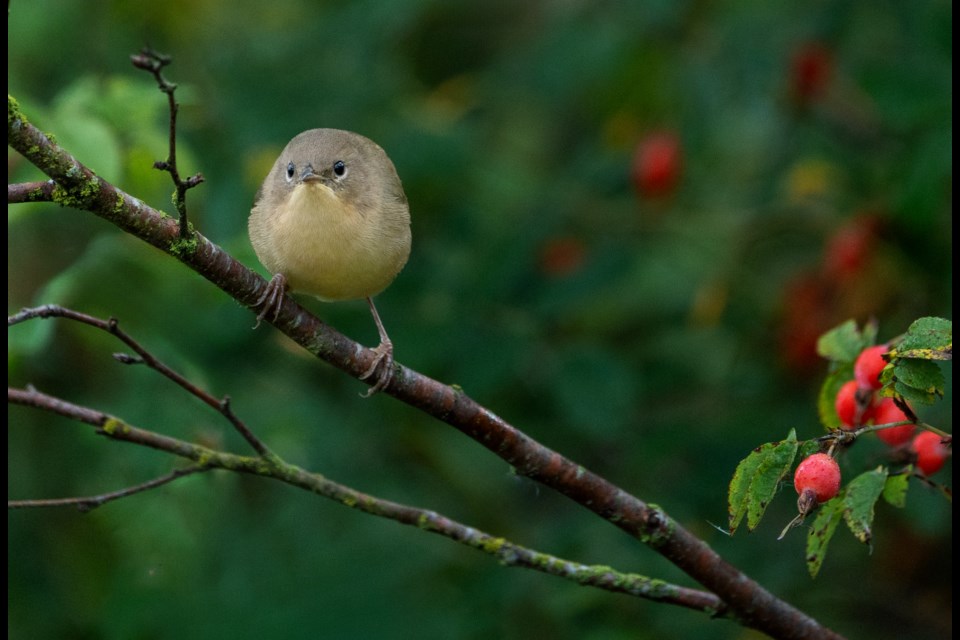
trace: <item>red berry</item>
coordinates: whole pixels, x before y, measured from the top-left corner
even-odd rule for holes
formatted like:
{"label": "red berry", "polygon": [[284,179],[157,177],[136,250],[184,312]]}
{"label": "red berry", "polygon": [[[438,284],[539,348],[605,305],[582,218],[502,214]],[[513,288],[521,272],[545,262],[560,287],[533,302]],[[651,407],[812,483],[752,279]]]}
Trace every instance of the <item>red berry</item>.
{"label": "red berry", "polygon": [[929,476],[935,473],[941,469],[947,456],[949,455],[950,450],[946,445],[941,442],[941,436],[931,431],[923,431],[915,437],[912,446],[917,455],[917,465],[924,474]]}
{"label": "red berry", "polygon": [[634,187],[641,196],[656,197],[667,195],[673,192],[679,180],[682,164],[682,154],[680,141],[674,132],[667,131],[650,134],[637,145],[634,155],[631,172]]}
{"label": "red berry", "polygon": [[[874,424],[884,424],[909,420],[908,416],[896,405],[892,398],[882,398],[874,413]],[[909,424],[877,431],[877,436],[889,446],[898,446],[910,440],[915,430],[915,425]]]}
{"label": "red berry", "polygon": [[820,278],[805,274],[795,278],[785,286],[783,295],[784,317],[780,332],[781,347],[779,351],[787,364],[798,374],[811,372],[815,369],[819,371],[822,361],[816,350],[818,338],[828,327],[824,311],[827,301]]}
{"label": "red berry", "polygon": [[[861,390],[856,380],[850,380],[840,387],[835,400],[835,408],[843,429],[853,430],[867,422],[873,415],[874,408],[872,402],[872,390]],[[870,395],[866,400],[859,422],[856,418],[859,406],[858,397],[858,390],[861,396],[866,392]]]}
{"label": "red berry", "polygon": [[868,265],[873,253],[880,224],[878,218],[870,214],[860,214],[850,220],[838,229],[826,240],[822,265],[824,276],[832,281],[847,281],[861,274]]}
{"label": "red berry", "polygon": [[862,387],[874,389],[878,389],[882,386],[879,377],[887,362],[882,356],[889,350],[887,345],[877,345],[864,349],[860,354],[854,363],[854,373],[857,383]]}
{"label": "red berry", "polygon": [[839,465],[832,457],[824,453],[816,453],[803,460],[798,466],[795,472],[794,481],[795,488],[798,494],[803,495],[805,491],[812,491],[816,498],[817,503],[821,503],[831,499],[838,493],[841,480]]}

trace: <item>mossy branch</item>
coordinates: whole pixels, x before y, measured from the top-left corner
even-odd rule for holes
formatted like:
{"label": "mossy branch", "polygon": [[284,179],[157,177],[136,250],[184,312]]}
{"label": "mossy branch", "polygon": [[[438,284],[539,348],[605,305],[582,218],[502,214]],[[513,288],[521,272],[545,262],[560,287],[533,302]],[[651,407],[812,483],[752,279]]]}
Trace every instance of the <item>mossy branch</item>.
{"label": "mossy branch", "polygon": [[435,533],[492,556],[505,566],[526,568],[561,577],[579,584],[697,610],[716,616],[725,612],[725,604],[712,593],[683,587],[637,574],[620,572],[606,566],[581,564],[530,549],[457,522],[435,512],[401,504],[366,494],[289,463],[276,456],[242,456],[205,447],[136,427],[114,416],[30,389],[8,388],[8,402],[50,411],[95,427],[99,434],[115,440],[148,447],[190,460],[194,464],[184,469],[175,471],[162,478],[122,491],[95,497],[46,501],[19,501],[7,504],[9,508],[43,507],[73,505],[89,509],[109,501],[151,489],[188,474],[216,469],[249,474],[280,481],[366,513]]}

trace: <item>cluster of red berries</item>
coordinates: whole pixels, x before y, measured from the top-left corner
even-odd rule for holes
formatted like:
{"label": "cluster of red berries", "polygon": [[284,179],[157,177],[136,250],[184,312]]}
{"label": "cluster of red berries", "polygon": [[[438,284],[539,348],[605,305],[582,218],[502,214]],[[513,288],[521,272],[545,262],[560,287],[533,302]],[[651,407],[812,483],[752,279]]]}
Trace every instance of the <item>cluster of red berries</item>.
{"label": "cluster of red berries", "polygon": [[[852,430],[871,421],[877,425],[911,420],[890,397],[877,400],[875,392],[882,387],[880,375],[887,363],[883,356],[889,349],[887,345],[878,345],[864,349],[854,363],[854,379],[842,385],[836,397],[835,407],[843,429]],[[816,453],[803,460],[795,471],[794,480],[795,489],[800,496],[798,504],[802,513],[806,513],[818,504],[831,499],[838,493],[841,480],[839,465],[829,454]],[[915,454],[917,467],[928,477],[940,470],[950,452],[939,434],[925,430],[913,437],[916,427],[913,423],[877,430],[877,436],[888,445],[895,447],[910,442],[910,449]]]}
{"label": "cluster of red berries", "polygon": [[[841,473],[838,463],[827,453],[816,453],[803,460],[797,467],[794,477],[794,486],[799,496],[798,505],[802,513],[808,513],[814,507],[835,497],[839,491],[841,480]],[[916,464],[925,475],[930,475],[940,470],[949,452],[947,446],[943,444],[941,436],[930,431],[922,431],[914,440],[911,446],[916,455],[917,460]]]}
{"label": "cluster of red berries", "polygon": [[[892,398],[883,398],[877,401],[874,392],[881,387],[880,374],[887,363],[883,356],[888,350],[887,345],[876,345],[863,350],[854,363],[854,378],[843,385],[838,392],[835,402],[836,411],[844,429],[852,430],[873,420],[875,425],[909,420],[905,413],[895,404]],[[882,430],[877,432],[878,437],[891,446],[898,446],[910,440],[915,430],[915,425],[909,424]]]}
{"label": "cluster of red berries", "polygon": [[[863,350],[854,363],[854,379],[844,384],[836,396],[835,407],[843,428],[850,430],[871,422],[878,425],[911,420],[890,397],[877,400],[874,392],[881,387],[880,375],[887,363],[883,356],[889,350],[887,345],[876,345]],[[876,431],[878,438],[893,448],[911,442],[910,447],[917,457],[917,466],[926,476],[935,473],[942,467],[949,452],[937,434],[930,432],[923,432],[914,437],[916,429],[915,424],[907,424]]]}

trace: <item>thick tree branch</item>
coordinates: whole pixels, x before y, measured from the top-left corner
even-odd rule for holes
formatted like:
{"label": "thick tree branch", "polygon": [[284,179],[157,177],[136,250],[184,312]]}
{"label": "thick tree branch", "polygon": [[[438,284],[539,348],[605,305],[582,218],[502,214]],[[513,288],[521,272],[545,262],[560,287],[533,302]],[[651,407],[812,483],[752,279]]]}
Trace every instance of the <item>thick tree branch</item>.
{"label": "thick tree branch", "polygon": [[[648,504],[532,439],[460,391],[395,363],[397,369],[384,392],[455,427],[513,466],[517,473],[531,478],[565,495],[650,546],[726,602],[742,623],[778,638],[836,638],[841,637],[787,603],[779,599],[724,560],[705,543],[670,518],[661,508]],[[13,98],[8,98],[8,143],[61,186],[54,193],[55,202],[90,211],[180,260],[244,305],[252,307],[267,283],[197,232],[187,241],[179,240],[175,221],[104,181],[26,121]],[[313,354],[359,379],[372,363],[375,355],[314,317],[288,297],[283,298],[277,318],[270,323]]]}
{"label": "thick tree branch", "polygon": [[23,183],[8,185],[8,204],[31,202],[47,202],[51,201],[53,192],[56,185],[52,180],[41,182]]}
{"label": "thick tree branch", "polygon": [[141,485],[102,496],[56,500],[10,501],[7,508],[77,505],[91,508],[109,500],[125,497],[157,486],[189,473],[218,469],[251,474],[280,481],[330,499],[361,511],[440,535],[495,557],[501,564],[535,570],[567,579],[579,584],[697,610],[715,616],[724,615],[726,605],[712,593],[682,587],[636,574],[618,572],[607,566],[580,564],[530,549],[457,522],[435,512],[393,502],[360,492],[286,462],[276,456],[262,457],[246,457],[215,450],[138,428],[108,414],[67,402],[32,389],[8,388],[8,402],[50,411],[94,426],[98,433],[112,439],[149,447],[191,460],[195,465]]}

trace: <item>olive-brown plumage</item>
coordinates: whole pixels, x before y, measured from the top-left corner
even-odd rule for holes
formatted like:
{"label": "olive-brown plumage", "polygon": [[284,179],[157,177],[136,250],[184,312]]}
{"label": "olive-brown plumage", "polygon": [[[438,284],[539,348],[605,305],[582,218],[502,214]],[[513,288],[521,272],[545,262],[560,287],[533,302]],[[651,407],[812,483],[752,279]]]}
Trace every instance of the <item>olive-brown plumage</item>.
{"label": "olive-brown plumage", "polygon": [[381,372],[370,394],[385,387],[392,374],[392,346],[371,298],[392,282],[408,259],[411,243],[409,211],[406,197],[394,166],[382,148],[367,138],[355,133],[333,129],[312,129],[295,136],[283,150],[261,186],[249,219],[249,232],[252,245],[262,264],[274,275],[269,286],[257,303],[263,307],[257,319],[265,317],[273,309],[275,314],[285,291],[305,293],[326,301],[366,298],[380,333],[381,343],[376,349],[377,359],[363,377],[370,377],[380,365]]}

